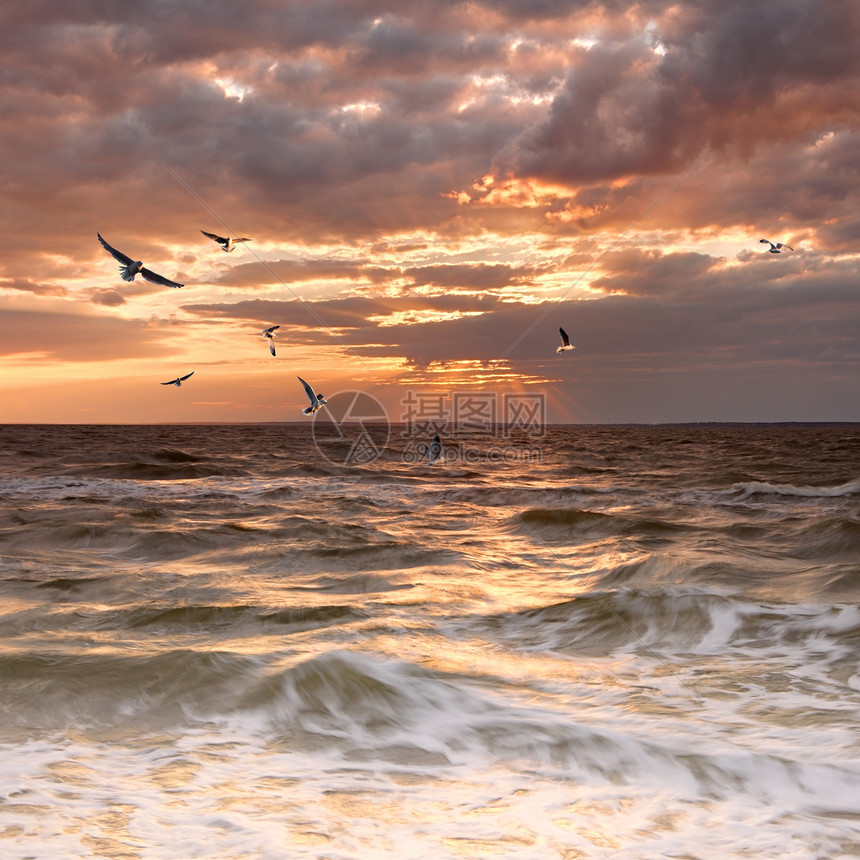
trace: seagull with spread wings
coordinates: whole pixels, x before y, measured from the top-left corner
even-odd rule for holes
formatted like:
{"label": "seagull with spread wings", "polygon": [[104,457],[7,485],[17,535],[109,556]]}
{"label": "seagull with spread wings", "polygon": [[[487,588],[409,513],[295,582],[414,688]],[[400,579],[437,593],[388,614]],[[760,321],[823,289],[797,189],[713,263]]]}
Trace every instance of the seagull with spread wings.
{"label": "seagull with spread wings", "polygon": [[234,250],[237,243],[244,243],[252,240],[248,238],[242,238],[222,237],[218,235],[201,230],[201,233],[220,245],[221,245],[223,251],[230,252]]}
{"label": "seagull with spread wings", "polygon": [[557,349],[557,353],[562,353],[568,350],[572,350],[576,347],[570,344],[569,336],[568,335],[563,328],[559,327],[559,331],[562,341],[561,345]]}
{"label": "seagull with spread wings", "polygon": [[786,249],[791,251],[795,250],[792,247],[784,243],[773,243],[767,239],[763,238],[759,240],[761,244],[762,243],[771,245],[767,252],[775,254],[781,253],[781,249],[785,248]]}
{"label": "seagull with spread wings", "polygon": [[102,245],[120,264],[119,268],[123,281],[132,282],[138,273],[146,280],[153,283],[173,288],[180,288],[185,285],[168,279],[144,267],[141,261],[136,261],[114,248],[97,233],[97,237]]}
{"label": "seagull with spread wings", "polygon": [[195,372],[193,371],[183,376],[170,381],[160,383],[163,385],[174,385],[178,387],[181,387],[182,382],[188,379]]}
{"label": "seagull with spread wings", "polygon": [[274,336],[273,332],[279,328],[279,325],[275,325],[263,330],[262,335],[268,342],[270,352],[272,356],[276,356],[276,351],[274,341]]}
{"label": "seagull with spread wings", "polygon": [[323,395],[315,393],[309,384],[301,378],[297,377],[302,384],[310,402],[310,405],[302,410],[304,414],[313,414],[323,405],[327,403]]}

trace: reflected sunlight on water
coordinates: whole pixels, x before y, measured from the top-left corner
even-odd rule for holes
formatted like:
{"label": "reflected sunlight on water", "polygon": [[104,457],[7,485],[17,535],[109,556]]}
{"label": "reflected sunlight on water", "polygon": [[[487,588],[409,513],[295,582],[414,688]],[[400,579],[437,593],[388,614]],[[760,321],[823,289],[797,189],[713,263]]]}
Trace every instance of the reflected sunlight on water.
{"label": "reflected sunlight on water", "polygon": [[4,856],[133,857],[249,857],[366,858],[553,857],[807,857],[858,853],[860,670],[857,663],[860,427],[548,428],[540,462],[417,466],[398,460],[396,448],[368,465],[309,464],[307,426],[255,426],[253,451],[247,448],[248,428],[0,428],[8,456],[0,469],[0,670],[4,788],[0,801],[0,850]]}

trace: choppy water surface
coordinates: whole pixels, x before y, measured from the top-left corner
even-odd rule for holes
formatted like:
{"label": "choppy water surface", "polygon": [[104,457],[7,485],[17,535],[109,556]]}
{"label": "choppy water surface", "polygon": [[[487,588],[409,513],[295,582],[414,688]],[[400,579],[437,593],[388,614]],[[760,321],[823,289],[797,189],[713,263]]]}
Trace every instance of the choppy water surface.
{"label": "choppy water surface", "polygon": [[364,465],[338,465],[319,456],[308,425],[193,427],[0,427],[0,856],[7,858],[543,858],[835,858],[860,856],[860,426],[555,427],[536,440],[503,440],[507,457],[480,458],[484,437],[446,439],[471,455],[432,466],[404,462],[397,434],[381,458]]}

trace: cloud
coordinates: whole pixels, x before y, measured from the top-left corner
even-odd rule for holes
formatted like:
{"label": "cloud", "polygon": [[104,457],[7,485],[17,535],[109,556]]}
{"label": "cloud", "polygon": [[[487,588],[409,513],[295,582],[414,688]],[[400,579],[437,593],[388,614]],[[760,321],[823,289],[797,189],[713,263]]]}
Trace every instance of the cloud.
{"label": "cloud", "polygon": [[[314,302],[247,301],[234,304],[187,305],[182,309],[199,317],[253,321],[255,325],[280,321],[283,339],[347,350],[358,355],[402,359],[413,366],[426,367],[435,362],[509,360],[525,373],[537,373],[541,368],[570,369],[577,366],[556,361],[557,329],[560,324],[571,334],[576,362],[676,372],[678,368],[710,367],[722,361],[749,362],[787,361],[790,356],[829,357],[855,365],[860,358],[860,307],[856,301],[856,283],[860,273],[859,262],[826,263],[813,273],[761,254],[742,265],[725,266],[723,260],[694,252],[672,255],[634,250],[611,255],[601,288],[613,295],[587,301],[571,299],[538,305],[521,303],[490,294],[423,297],[419,303],[410,296],[375,298],[352,297]],[[756,270],[752,280],[743,270],[751,266]]]}
{"label": "cloud", "polygon": [[[296,344],[322,363],[350,352],[395,368],[483,367],[486,377],[549,379],[617,416],[631,399],[631,379],[660,378],[665,402],[691,390],[672,381],[702,372],[739,380],[767,369],[774,392],[802,369],[812,393],[815,379],[846,380],[856,368],[860,161],[860,10],[855,4],[812,0],[661,0],[586,2],[511,0],[465,4],[272,0],[115,4],[34,2],[0,8],[2,151],[15,170],[4,176],[0,234],[0,282],[4,354],[33,354],[33,369],[62,376],[65,362],[147,359],[168,354],[206,359],[217,332],[220,361],[238,378],[253,365],[229,331],[283,325],[279,364]],[[173,292],[142,281],[123,284],[96,234],[189,288]],[[242,254],[224,255],[198,232],[203,229],[255,237]],[[762,235],[793,244],[798,253],[773,257],[756,244]],[[562,363],[553,353],[560,322],[578,346]],[[850,400],[834,381],[831,402]],[[722,404],[733,402],[727,387],[717,381]],[[807,415],[822,401],[809,393]]]}
{"label": "cloud", "polygon": [[313,260],[291,260],[285,259],[265,261],[261,259],[255,262],[236,264],[212,281],[224,286],[245,286],[298,283],[319,280],[356,280],[376,277],[378,269],[354,261],[330,259],[322,259]]}
{"label": "cloud", "polygon": [[497,289],[529,282],[540,271],[534,267],[517,267],[504,264],[482,264],[447,264],[407,268],[403,273],[411,279],[413,287],[432,286],[447,288]]}
{"label": "cloud", "polygon": [[38,352],[53,361],[86,362],[97,362],[168,355],[172,349],[165,334],[159,327],[143,321],[127,320],[79,313],[42,310],[22,310],[6,305],[0,313],[0,353],[8,357]]}
{"label": "cloud", "polygon": [[658,249],[644,250],[636,247],[608,254],[600,263],[605,275],[592,282],[591,287],[607,292],[618,291],[633,295],[663,295],[672,293],[699,292],[707,281],[710,273],[721,264],[721,260],[699,252],[665,253]]}
{"label": "cloud", "polygon": [[51,296],[64,296],[68,294],[68,290],[63,286],[58,284],[31,280],[24,278],[0,279],[0,289],[24,292],[36,295]]}
{"label": "cloud", "polygon": [[860,73],[860,14],[849,4],[830,4],[825,11],[814,0],[764,1],[712,5],[694,4],[666,7],[653,29],[631,33],[621,40],[593,46],[571,69],[549,113],[497,154],[494,172],[539,178],[571,185],[634,174],[677,172],[708,151],[730,156],[751,156],[762,139],[772,143],[801,139],[822,125],[849,122],[860,101],[856,84]]}

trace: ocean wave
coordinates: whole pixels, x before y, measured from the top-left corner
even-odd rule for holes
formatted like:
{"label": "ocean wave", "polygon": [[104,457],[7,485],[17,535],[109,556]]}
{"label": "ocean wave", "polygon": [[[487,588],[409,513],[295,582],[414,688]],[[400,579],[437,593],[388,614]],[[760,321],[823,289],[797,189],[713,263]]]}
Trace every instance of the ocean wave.
{"label": "ocean wave", "polygon": [[417,546],[413,543],[394,540],[371,542],[352,542],[348,545],[332,546],[321,544],[306,549],[307,556],[327,562],[335,562],[350,568],[371,566],[375,568],[409,568],[443,560],[451,561],[459,557],[458,553],[445,549],[438,550]]}
{"label": "ocean wave", "polygon": [[[60,681],[74,667],[31,662],[18,668],[37,678],[38,689],[26,692],[27,705],[40,705],[12,735],[6,720],[7,787],[2,798],[10,852],[35,857],[47,838],[65,856],[85,856],[90,847],[79,841],[81,821],[92,821],[93,840],[114,857],[132,845],[169,843],[172,858],[200,854],[200,845],[216,846],[204,856],[333,856],[332,847],[343,842],[349,855],[389,856],[393,845],[408,845],[408,856],[499,856],[680,857],[700,843],[702,858],[744,855],[753,843],[760,857],[806,856],[835,857],[856,837],[856,813],[850,799],[860,790],[851,723],[845,726],[843,750],[813,722],[779,726],[771,697],[759,697],[761,722],[749,724],[749,709],[724,697],[712,711],[654,689],[654,711],[601,706],[601,690],[592,683],[553,697],[489,686],[472,677],[432,670],[395,658],[371,657],[355,651],[333,649],[285,665],[220,654],[172,653],[170,661],[102,662],[103,684],[78,683],[74,696],[40,699],[46,672]],[[614,676],[610,686],[625,703],[646,692],[640,684],[623,690]],[[54,728],[59,717],[70,720],[70,731],[39,736],[38,727]],[[61,823],[52,830],[33,826],[36,814]],[[118,707],[110,682],[118,681],[127,699]],[[131,693],[130,675],[137,667],[140,690]],[[69,831],[73,839],[62,844],[51,834]],[[785,746],[800,739],[800,754]]]}
{"label": "ocean wave", "polygon": [[653,590],[626,589],[610,592],[595,592],[560,603],[487,619],[505,639],[519,649],[539,649],[573,654],[604,655],[625,652],[648,654],[663,653],[715,654],[730,650],[763,659],[766,652],[784,653],[786,649],[794,650],[800,660],[818,659],[833,660],[853,652],[860,629],[860,609],[854,606],[806,605],[757,602],[736,597],[677,588]]}
{"label": "ocean wave", "polygon": [[[127,637],[138,642],[160,642],[163,636],[175,643],[183,636],[250,637],[272,633],[287,635],[362,621],[369,617],[369,613],[357,607],[334,603],[315,605],[277,607],[252,604],[185,603],[157,603],[153,605],[107,608],[85,602],[83,598],[107,578],[91,577],[83,581],[56,578],[44,583],[26,582],[35,588],[48,588],[59,593],[50,611],[21,612],[0,618],[0,638],[24,634],[81,636],[109,632],[114,635]],[[101,665],[96,662],[94,672]]]}
{"label": "ocean wave", "polygon": [[353,575],[337,576],[325,575],[311,581],[310,585],[296,586],[302,590],[314,590],[338,594],[369,594],[410,589],[414,587],[414,583],[401,581],[396,577],[386,576],[379,573],[358,573]]}
{"label": "ocean wave", "polygon": [[31,476],[0,479],[0,498],[4,498],[11,503],[26,502],[31,506],[44,501],[116,504],[122,506],[140,499],[167,501],[176,500],[188,502],[233,497],[239,492],[261,492],[266,485],[259,481],[254,481],[208,477],[190,485],[181,481],[152,479],[138,480],[127,477],[97,477],[78,475],[62,474],[51,476]]}
{"label": "ocean wave", "polygon": [[508,485],[503,483],[486,483],[459,484],[434,488],[425,490],[424,495],[434,503],[448,505],[472,505],[478,507],[539,508],[549,509],[553,505],[569,505],[585,497],[600,494],[600,490],[577,484],[572,484],[559,487],[533,486],[521,484]]}
{"label": "ocean wave", "polygon": [[559,541],[591,541],[624,536],[660,539],[687,532],[690,528],[683,523],[666,521],[649,517],[631,517],[576,508],[533,508],[519,512],[509,522],[517,529],[542,540]]}
{"label": "ocean wave", "polygon": [[151,607],[139,608],[128,612],[116,620],[120,628],[152,628],[177,632],[204,628],[209,631],[227,628],[234,630],[237,626],[256,627],[263,624],[304,630],[365,619],[367,614],[350,606],[334,605],[264,609],[251,605],[220,606],[216,605],[190,605],[186,606]]}
{"label": "ocean wave", "polygon": [[153,528],[151,517],[145,517],[139,525],[125,520],[114,520],[105,515],[101,521],[75,522],[53,519],[37,519],[11,533],[2,536],[2,544],[8,552],[22,552],[29,556],[35,548],[41,556],[52,553],[76,553],[82,563],[88,555],[91,559],[109,558],[149,562],[159,562],[189,558],[214,551],[252,549],[270,533],[266,529],[252,527],[242,523],[230,523],[196,526],[156,519],[161,527]]}
{"label": "ocean wave", "polygon": [[822,571],[817,567],[815,573],[815,589],[818,594],[823,593],[840,602],[850,602],[855,600],[860,584],[860,562],[855,561],[845,564],[837,564],[829,566]]}
{"label": "ocean wave", "polygon": [[819,497],[845,497],[860,494],[860,477],[836,486],[813,486],[771,483],[763,481],[749,481],[732,484],[731,492],[740,499],[758,495],[773,495],[814,498]]}
{"label": "ocean wave", "polygon": [[96,464],[69,469],[69,475],[96,478],[123,479],[135,481],[183,481],[220,476],[241,475],[242,469],[226,467],[221,464],[209,464],[198,461],[175,461],[155,462],[143,460],[134,460],[126,462],[107,464]]}
{"label": "ocean wave", "polygon": [[244,554],[281,558],[286,553],[298,553],[307,561],[339,567],[378,565],[385,568],[414,566],[454,557],[448,548],[423,547],[406,539],[398,539],[369,522],[341,521],[340,517],[324,516],[329,509],[343,515],[344,505],[325,500],[318,505],[319,516],[307,516],[289,512],[274,504],[242,504],[221,492],[210,498],[198,490],[190,511],[186,499],[167,496],[154,503],[151,499],[121,496],[99,503],[86,503],[79,497],[73,506],[61,500],[26,511],[11,509],[0,514],[0,543],[6,551],[25,555],[76,552],[98,557],[151,562],[185,559],[219,552],[235,554],[228,559],[235,562]]}
{"label": "ocean wave", "polygon": [[154,655],[130,656],[102,653],[62,653],[0,654],[0,678],[5,692],[0,704],[0,714],[9,725],[52,730],[80,730],[126,726],[141,732],[151,731],[167,725],[188,724],[188,708],[201,708],[214,713],[225,707],[236,706],[247,686],[246,679],[261,667],[260,659],[213,650],[203,653],[187,650],[173,650]]}
{"label": "ocean wave", "polygon": [[687,796],[705,796],[711,801],[736,798],[739,791],[748,799],[771,803],[775,793],[793,802],[838,805],[841,793],[860,789],[860,774],[829,764],[787,762],[778,756],[710,740],[705,749],[694,735],[680,737],[672,729],[652,731],[649,737],[638,735],[636,727],[620,721],[606,726],[606,716],[589,724],[589,708],[570,703],[563,707],[535,696],[515,696],[455,673],[431,670],[404,661],[374,657],[354,651],[333,650],[267,675],[244,695],[233,719],[248,730],[276,740],[281,748],[312,747],[318,751],[337,752],[345,762],[377,762],[424,771],[489,761],[561,775],[579,782],[654,784],[680,786]]}
{"label": "ocean wave", "polygon": [[635,765],[624,744],[610,732],[596,732],[577,723],[567,714],[550,714],[488,689],[461,675],[426,669],[404,661],[374,657],[354,651],[332,650],[268,675],[246,694],[236,716],[246,728],[254,720],[254,731],[303,745],[311,739],[317,749],[324,745],[337,750],[348,760],[375,760],[398,764],[447,765],[468,762],[476,757],[515,761],[527,759],[579,766],[584,774],[605,773],[611,759],[620,771]]}
{"label": "ocean wave", "polygon": [[526,530],[535,529],[543,535],[547,533],[559,535],[565,534],[578,536],[584,539],[596,539],[618,535],[625,530],[625,521],[612,515],[580,509],[533,508],[518,513],[512,519],[512,523],[526,527]]}
{"label": "ocean wave", "polygon": [[35,587],[41,589],[54,589],[61,592],[66,592],[77,591],[91,587],[100,587],[110,583],[113,577],[108,575],[100,576],[56,577],[42,581],[26,578],[22,578],[17,581],[31,583]]}
{"label": "ocean wave", "polygon": [[855,516],[843,517],[831,516],[814,521],[800,529],[790,541],[791,552],[799,558],[825,560],[844,558],[860,559],[860,518]]}

